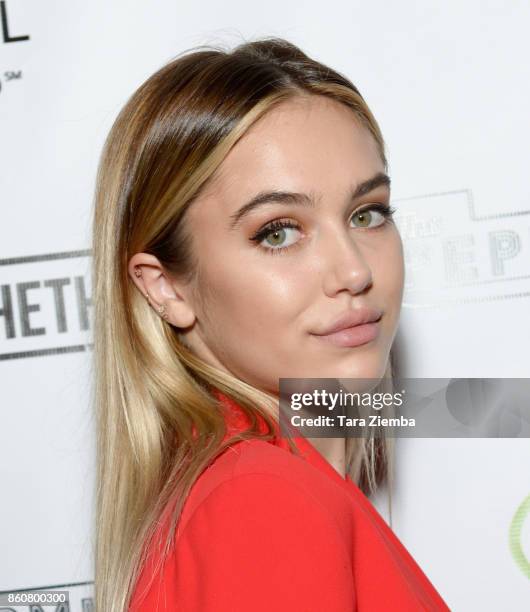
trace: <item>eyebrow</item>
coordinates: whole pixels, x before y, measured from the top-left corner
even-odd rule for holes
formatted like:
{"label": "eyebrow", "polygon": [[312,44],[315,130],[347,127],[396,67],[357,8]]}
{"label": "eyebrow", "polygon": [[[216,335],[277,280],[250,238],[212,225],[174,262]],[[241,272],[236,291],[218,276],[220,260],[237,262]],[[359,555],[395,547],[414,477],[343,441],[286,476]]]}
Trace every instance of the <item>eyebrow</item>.
{"label": "eyebrow", "polygon": [[[292,204],[315,207],[316,203],[314,196],[304,193],[272,190],[260,192],[234,213],[230,217],[231,221],[230,225],[230,229],[234,229],[240,222],[243,217],[253,210],[262,205],[270,203]],[[386,173],[380,172],[372,177],[358,184],[349,197],[349,201],[353,201],[371,192],[381,186],[385,186],[390,187],[391,179]]]}

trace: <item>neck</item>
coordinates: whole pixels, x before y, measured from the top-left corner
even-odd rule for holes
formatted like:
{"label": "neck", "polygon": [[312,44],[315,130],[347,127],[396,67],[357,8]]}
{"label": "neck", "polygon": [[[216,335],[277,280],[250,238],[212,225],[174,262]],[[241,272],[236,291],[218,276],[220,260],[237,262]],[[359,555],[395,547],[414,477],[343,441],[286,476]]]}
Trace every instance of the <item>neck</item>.
{"label": "neck", "polygon": [[337,438],[307,438],[307,439],[338,473],[343,478],[345,478],[346,462],[346,445],[344,436]]}

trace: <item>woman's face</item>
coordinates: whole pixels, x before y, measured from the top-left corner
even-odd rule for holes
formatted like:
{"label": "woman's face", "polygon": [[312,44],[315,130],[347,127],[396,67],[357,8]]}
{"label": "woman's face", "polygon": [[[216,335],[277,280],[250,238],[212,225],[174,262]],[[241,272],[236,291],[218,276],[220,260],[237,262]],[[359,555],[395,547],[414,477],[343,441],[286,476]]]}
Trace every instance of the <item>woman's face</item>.
{"label": "woman's face", "polygon": [[[201,271],[187,294],[197,320],[186,333],[187,341],[204,360],[265,391],[278,394],[279,378],[380,378],[384,372],[397,327],[402,297],[404,277],[402,243],[396,226],[373,206],[389,207],[390,189],[384,177],[352,200],[352,194],[363,183],[385,173],[373,135],[358,122],[351,109],[320,95],[283,102],[255,124],[231,151],[200,198],[191,205],[187,217]],[[327,331],[344,313],[357,314],[362,307],[381,313],[378,323],[326,337],[317,335]],[[262,197],[259,204],[245,210],[244,206],[259,194],[270,192],[295,192],[301,196]],[[285,227],[269,228],[275,222],[281,222]]]}

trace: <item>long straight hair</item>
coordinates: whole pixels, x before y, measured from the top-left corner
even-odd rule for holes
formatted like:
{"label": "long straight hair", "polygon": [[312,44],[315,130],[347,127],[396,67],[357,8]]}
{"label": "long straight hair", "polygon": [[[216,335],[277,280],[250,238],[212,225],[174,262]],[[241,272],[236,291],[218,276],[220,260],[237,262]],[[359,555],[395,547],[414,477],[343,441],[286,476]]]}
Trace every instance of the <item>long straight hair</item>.
{"label": "long straight hair", "polygon": [[[146,80],[127,101],[112,126],[103,147],[97,172],[93,217],[92,266],[94,317],[93,401],[96,421],[97,453],[95,532],[95,596],[97,612],[122,612],[128,608],[133,589],[160,516],[170,507],[172,520],[162,551],[167,555],[185,499],[199,474],[233,441],[257,437],[272,439],[277,405],[268,394],[201,361],[186,344],[179,329],[165,322],[147,303],[128,275],[128,261],[137,251],[153,254],[173,277],[189,279],[200,272],[184,215],[230,150],[254,122],[282,102],[296,96],[323,95],[343,103],[352,110],[356,119],[373,135],[386,169],[385,146],[379,127],[358,89],[344,76],[309,57],[295,45],[283,39],[272,37],[241,44],[231,51],[216,47],[196,47],[174,58]],[[347,467],[353,479],[367,495],[389,478],[392,453],[389,440],[372,433],[364,439],[347,439]],[[224,442],[224,422],[215,388],[236,401],[251,420],[252,428]],[[260,434],[258,416],[266,421],[268,431]],[[384,380],[391,380],[390,358]]]}

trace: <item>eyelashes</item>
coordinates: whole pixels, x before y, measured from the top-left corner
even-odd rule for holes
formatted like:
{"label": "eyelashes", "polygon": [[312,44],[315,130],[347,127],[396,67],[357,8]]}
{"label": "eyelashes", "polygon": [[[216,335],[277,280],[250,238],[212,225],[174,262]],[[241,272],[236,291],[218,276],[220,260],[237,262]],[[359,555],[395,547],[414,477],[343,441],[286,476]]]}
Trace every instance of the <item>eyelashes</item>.
{"label": "eyelashes", "polygon": [[[293,243],[286,246],[264,246],[261,244],[270,234],[285,235],[287,229],[301,230],[300,225],[290,220],[276,220],[266,225],[255,233],[250,239],[258,247],[271,254],[283,254],[292,247],[298,245],[298,240]],[[350,221],[354,219],[368,219],[369,223],[372,219],[372,211],[380,215],[381,220],[375,225],[370,225],[366,226],[360,225],[355,225],[354,228],[373,231],[381,228],[393,222],[392,216],[396,211],[396,209],[388,205],[380,203],[375,203],[355,211],[350,218]]]}

